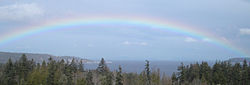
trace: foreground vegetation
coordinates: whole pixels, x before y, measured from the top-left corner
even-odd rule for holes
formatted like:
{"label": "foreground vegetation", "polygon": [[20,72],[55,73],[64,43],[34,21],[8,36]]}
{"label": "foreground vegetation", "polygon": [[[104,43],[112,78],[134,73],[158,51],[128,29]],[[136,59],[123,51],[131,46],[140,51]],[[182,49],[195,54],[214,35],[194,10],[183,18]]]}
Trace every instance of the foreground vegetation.
{"label": "foreground vegetation", "polygon": [[199,63],[187,65],[188,66],[184,66],[182,62],[178,68],[178,72],[177,75],[174,73],[173,72],[172,79],[173,85],[181,85],[179,84],[186,85],[250,85],[250,66],[249,66],[247,61],[245,59],[244,62],[240,64],[241,63],[235,63],[234,65],[227,61],[220,62],[216,62],[212,67],[209,66],[207,62],[202,62],[200,65]]}
{"label": "foreground vegetation", "polygon": [[155,70],[150,69],[149,61],[146,61],[145,65],[145,69],[140,73],[128,73],[122,72],[122,68],[120,67],[115,71],[110,71],[106,64],[104,59],[101,60],[98,67],[93,70],[88,70],[84,69],[83,62],[78,60],[72,59],[72,61],[66,61],[62,60],[60,61],[56,61],[51,58],[50,57],[48,62],[43,61],[42,65],[41,63],[36,63],[32,60],[28,60],[24,54],[19,60],[14,62],[10,58],[7,63],[0,65],[0,84],[3,85],[215,85],[219,84],[224,85],[250,85],[250,67],[245,60],[243,64],[237,63],[233,65],[228,62],[217,62],[211,67],[205,62],[187,65],[186,66],[182,63],[178,68],[178,72],[172,74],[171,79],[165,75],[161,75],[159,69]]}

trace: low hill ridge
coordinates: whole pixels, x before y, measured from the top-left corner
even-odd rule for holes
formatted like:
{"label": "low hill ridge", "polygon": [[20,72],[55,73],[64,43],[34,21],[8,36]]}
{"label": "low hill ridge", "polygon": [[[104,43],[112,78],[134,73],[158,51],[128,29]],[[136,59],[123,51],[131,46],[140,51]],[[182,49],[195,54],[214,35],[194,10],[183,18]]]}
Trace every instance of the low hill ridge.
{"label": "low hill ridge", "polygon": [[10,57],[13,61],[15,61],[19,60],[20,57],[24,54],[26,55],[29,60],[34,59],[35,62],[40,63],[44,60],[47,61],[48,61],[48,58],[52,57],[53,59],[58,61],[64,59],[66,61],[71,62],[73,58],[77,61],[75,62],[80,62],[81,59],[83,62],[84,63],[92,63],[96,61],[89,60],[81,57],[69,56],[56,56],[48,54],[44,54],[32,53],[22,53],[6,52],[0,52],[0,63],[6,63]]}

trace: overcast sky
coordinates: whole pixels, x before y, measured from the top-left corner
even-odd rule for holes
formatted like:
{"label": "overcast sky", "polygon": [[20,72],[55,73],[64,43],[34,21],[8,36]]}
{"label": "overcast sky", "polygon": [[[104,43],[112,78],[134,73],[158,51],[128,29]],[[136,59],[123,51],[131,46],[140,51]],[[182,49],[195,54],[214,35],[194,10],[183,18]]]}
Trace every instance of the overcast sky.
{"label": "overcast sky", "polygon": [[[204,30],[208,33],[214,34],[228,41],[248,53],[250,53],[250,0],[0,0],[0,37],[14,30],[21,29],[24,27],[38,25],[46,21],[59,19],[70,18],[75,16],[94,17],[115,15],[116,16],[126,16],[124,17],[141,16],[169,21],[173,21],[191,26],[198,27],[198,30]],[[226,59],[234,57],[240,57],[240,55],[236,53],[219,46],[193,38],[189,36],[185,36],[166,31],[153,30],[146,26],[120,25],[89,25],[87,26],[80,26],[72,28],[49,31],[32,35],[0,46],[0,51],[10,52],[46,53],[60,56],[61,55],[67,55],[83,57],[96,60],[102,57],[111,60],[143,60],[147,59],[156,60],[217,60]]]}

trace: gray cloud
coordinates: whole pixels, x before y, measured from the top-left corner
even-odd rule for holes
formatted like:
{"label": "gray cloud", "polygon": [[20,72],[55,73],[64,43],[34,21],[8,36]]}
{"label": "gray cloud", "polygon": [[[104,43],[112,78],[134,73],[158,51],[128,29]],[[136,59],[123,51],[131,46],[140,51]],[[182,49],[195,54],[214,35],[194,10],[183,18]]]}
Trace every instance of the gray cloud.
{"label": "gray cloud", "polygon": [[146,42],[135,42],[125,41],[121,43],[124,45],[134,45],[147,46],[149,44]]}
{"label": "gray cloud", "polygon": [[197,40],[193,38],[189,37],[186,37],[185,40],[185,42],[197,42]]}
{"label": "gray cloud", "polygon": [[239,33],[243,35],[250,35],[250,29],[248,28],[241,28],[243,29],[239,29]]}
{"label": "gray cloud", "polygon": [[17,20],[30,19],[35,17],[42,16],[44,14],[44,10],[37,5],[38,4],[32,3],[26,3],[22,4],[14,4],[2,6],[0,6],[0,20]]}

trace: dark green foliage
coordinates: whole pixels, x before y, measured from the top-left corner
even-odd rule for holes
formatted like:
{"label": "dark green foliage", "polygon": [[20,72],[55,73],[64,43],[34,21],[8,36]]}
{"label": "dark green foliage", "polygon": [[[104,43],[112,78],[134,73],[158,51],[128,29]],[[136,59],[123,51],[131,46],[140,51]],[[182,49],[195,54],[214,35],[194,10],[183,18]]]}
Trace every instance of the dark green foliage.
{"label": "dark green foliage", "polygon": [[188,73],[187,77],[188,75],[187,79],[190,83],[191,82],[196,79],[200,78],[199,75],[200,77],[199,71],[200,71],[199,67],[200,69],[199,64],[190,64],[190,66],[187,72]]}
{"label": "dark green foliage", "polygon": [[70,70],[71,70],[75,73],[77,71],[77,67],[78,67],[74,58],[73,58],[70,64]]}
{"label": "dark green foliage", "polygon": [[105,73],[109,72],[109,70],[104,59],[105,58],[102,58],[99,64],[99,65],[96,70],[97,70],[98,73],[104,75],[102,74],[107,74]]}
{"label": "dark green foliage", "polygon": [[[250,68],[246,61],[243,62],[243,64],[237,63],[236,62],[233,66],[230,62],[225,61],[223,62],[218,62],[218,61],[211,67],[206,63],[208,62],[202,62],[201,64],[195,63],[197,64],[192,64],[185,66],[184,66],[182,62],[181,64],[178,68],[178,73],[177,80],[179,84],[195,84],[214,85],[250,85],[249,80],[249,68]],[[173,73],[172,77],[172,81],[176,80],[175,79],[174,76],[175,76]]]}
{"label": "dark green foliage", "polygon": [[115,85],[123,85],[123,81],[122,70],[121,66],[119,66],[119,70],[117,72],[116,77],[116,81]]}
{"label": "dark green foliage", "polygon": [[212,73],[213,79],[213,83],[216,84],[223,84],[223,85],[227,83],[227,81],[226,78],[227,80],[225,73],[226,75],[226,70],[225,65],[226,67],[225,63],[221,62],[216,62],[213,67]]}
{"label": "dark green foliage", "polygon": [[56,81],[55,79],[56,67],[54,59],[53,61],[51,57],[49,64],[48,62],[48,74],[49,72],[47,79],[47,84],[50,85],[56,85],[55,83]]}
{"label": "dark green foliage", "polygon": [[74,70],[71,64],[66,64],[64,69],[64,73],[67,79],[67,85],[73,85],[73,72]]}
{"label": "dark green foliage", "polygon": [[153,70],[150,75],[151,79],[151,85],[160,85],[160,79],[161,81],[160,73],[160,69],[156,69],[158,70]]}
{"label": "dark green foliage", "polygon": [[137,82],[138,78],[137,80],[138,76],[136,73],[125,73],[123,77],[124,81],[124,85],[136,85],[136,84],[138,81]]}
{"label": "dark green foliage", "polygon": [[80,60],[80,64],[78,66],[79,71],[84,72],[84,65],[82,60]]}
{"label": "dark green foliage", "polygon": [[18,82],[22,85],[24,85],[27,80],[26,81],[28,73],[32,70],[32,65],[29,63],[32,61],[28,61],[28,60],[25,54],[23,54],[19,61],[16,63],[16,68],[17,72],[16,70],[17,74],[18,76],[19,74],[18,78]]}
{"label": "dark green foliage", "polygon": [[171,77],[172,81],[172,83],[173,85],[177,85],[177,83],[178,81],[175,73],[173,73]]}
{"label": "dark green foliage", "polygon": [[14,80],[15,78],[15,71],[14,66],[11,59],[9,59],[7,63],[5,65],[3,73],[3,80],[4,78],[3,84],[6,85],[14,85],[18,83]]}
{"label": "dark green foliage", "polygon": [[248,69],[249,71],[248,66],[248,65],[246,60],[244,60],[242,69],[241,76],[242,85],[249,85],[250,84],[250,80],[249,79],[248,81],[249,77],[248,74],[249,76]]}
{"label": "dark green foliage", "polygon": [[233,78],[232,76],[232,84],[235,85],[240,84],[240,80],[241,78],[240,74],[241,70],[241,67],[239,63],[236,63],[233,67],[232,72],[233,70],[232,74]]}
{"label": "dark green foliage", "polygon": [[101,81],[101,85],[112,85],[113,80],[112,82],[113,78],[113,76],[111,72],[109,72],[107,73],[103,76],[102,75]]}
{"label": "dark green foliage", "polygon": [[207,83],[210,84],[207,82],[211,82],[212,80],[212,76],[210,75],[211,73],[211,69],[207,62],[202,62],[200,66],[200,70],[199,75],[200,73],[199,78],[200,76],[199,80],[200,78],[203,83]]}
{"label": "dark green foliage", "polygon": [[120,65],[118,70],[114,72],[110,71],[109,70],[103,58],[99,64],[98,68],[95,70],[88,70],[84,71],[83,62],[73,59],[69,61],[62,60],[58,61],[49,58],[48,62],[43,61],[42,64],[36,63],[32,59],[28,60],[26,56],[22,55],[20,59],[14,62],[10,58],[6,64],[0,64],[0,85],[250,85],[250,67],[247,61],[245,61],[241,64],[242,63],[236,63],[232,64],[226,61],[224,62],[217,62],[212,65],[208,65],[208,63],[204,62],[186,65],[182,63],[178,68],[178,73],[173,73],[171,77],[167,77],[164,73],[162,77],[160,74],[160,69],[155,70],[155,69],[151,70],[149,61],[146,60],[145,69],[140,73],[130,73],[122,72],[122,67],[121,69]]}
{"label": "dark green foliage", "polygon": [[180,71],[178,73],[178,77],[177,77],[180,84],[183,83],[185,82],[183,81],[185,81],[187,76],[186,75],[187,72],[185,67],[183,63],[181,63],[181,67],[180,65],[177,70]]}
{"label": "dark green foliage", "polygon": [[146,79],[147,77],[146,81],[146,85],[151,85],[151,80],[150,71],[149,62],[150,61],[146,60],[145,70],[146,74]]}
{"label": "dark green foliage", "polygon": [[77,85],[89,85],[85,82],[87,81],[83,78],[77,80]]}
{"label": "dark green foliage", "polygon": [[92,81],[93,77],[92,72],[89,71],[87,74],[86,80],[86,84],[89,85],[94,85],[93,80]]}

